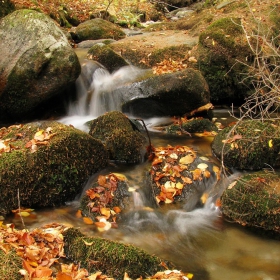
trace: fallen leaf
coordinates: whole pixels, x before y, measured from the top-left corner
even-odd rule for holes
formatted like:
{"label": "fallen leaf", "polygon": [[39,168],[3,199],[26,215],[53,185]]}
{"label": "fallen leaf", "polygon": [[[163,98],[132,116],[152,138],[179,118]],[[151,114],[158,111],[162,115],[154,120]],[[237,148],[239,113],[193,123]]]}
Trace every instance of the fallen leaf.
{"label": "fallen leaf", "polygon": [[231,189],[236,185],[237,181],[235,181],[230,184],[229,185],[227,188],[227,189]]}
{"label": "fallen leaf", "polygon": [[92,219],[88,217],[83,217],[83,220],[85,224],[90,225],[94,223]]}
{"label": "fallen leaf", "polygon": [[195,159],[195,158],[193,154],[189,154],[185,156],[180,159],[179,162],[181,164],[191,164]]}

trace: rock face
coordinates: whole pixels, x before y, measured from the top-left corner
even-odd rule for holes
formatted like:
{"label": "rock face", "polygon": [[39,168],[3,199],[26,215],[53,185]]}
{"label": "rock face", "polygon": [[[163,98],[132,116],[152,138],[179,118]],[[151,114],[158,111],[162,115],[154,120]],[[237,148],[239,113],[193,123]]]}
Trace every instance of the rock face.
{"label": "rock face", "polygon": [[257,170],[269,166],[275,167],[279,159],[278,153],[280,148],[279,127],[272,123],[266,122],[263,123],[255,120],[241,121],[235,128],[229,127],[225,128],[216,135],[212,144],[212,149],[214,154],[221,159],[223,154],[223,160],[225,165],[230,168],[250,170]]}
{"label": "rock face", "polygon": [[98,18],[94,18],[96,19],[89,20],[82,23],[77,26],[73,35],[74,39],[80,42],[81,41],[88,40],[107,39],[111,39],[118,40],[123,38],[126,36],[124,32],[116,25],[108,21]]}
{"label": "rock face", "polygon": [[0,154],[1,158],[0,165],[0,189],[1,193],[0,204],[0,214],[6,214],[13,209],[18,208],[18,203],[17,192],[19,191],[21,205],[25,207],[39,207],[60,205],[74,198],[82,189],[83,185],[89,176],[106,166],[108,162],[108,154],[103,145],[100,141],[93,138],[86,133],[68,126],[55,122],[35,122],[24,125],[12,126],[8,128],[2,128],[0,131]]}
{"label": "rock face", "polygon": [[107,113],[90,122],[90,129],[89,134],[95,138],[102,141],[109,152],[110,156],[110,159],[122,162],[131,163],[138,163],[142,161],[144,153],[144,148],[145,138],[142,134],[132,122],[122,113],[118,111],[113,111],[108,113]]}
{"label": "rock face", "polygon": [[268,233],[279,237],[280,229],[280,214],[279,210],[280,206],[280,190],[279,186],[280,182],[280,173],[259,171],[255,173],[243,175],[239,180],[235,182],[235,185],[231,184],[224,192],[221,197],[222,211],[225,216],[236,222],[245,226],[252,227],[258,230],[261,229]]}
{"label": "rock face", "polygon": [[112,95],[120,96],[123,101],[122,110],[123,112],[132,114],[135,116],[146,118],[146,117],[163,116],[177,116],[182,115],[208,103],[209,103],[210,94],[207,83],[199,71],[189,68],[182,71],[152,77],[142,81],[127,86],[121,87],[113,91]]}
{"label": "rock face", "polygon": [[62,95],[65,90],[76,80],[80,73],[80,65],[77,57],[63,33],[48,16],[33,10],[18,10],[1,19],[0,24],[0,35],[1,39],[0,44],[1,53],[0,62],[0,118],[17,120],[42,114],[43,106],[52,100]]}

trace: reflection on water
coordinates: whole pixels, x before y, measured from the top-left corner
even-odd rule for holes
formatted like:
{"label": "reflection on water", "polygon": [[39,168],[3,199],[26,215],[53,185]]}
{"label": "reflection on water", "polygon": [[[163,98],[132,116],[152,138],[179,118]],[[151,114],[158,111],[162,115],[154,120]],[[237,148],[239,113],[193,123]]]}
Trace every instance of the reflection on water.
{"label": "reflection on water", "polygon": [[[79,201],[70,202],[67,206],[56,209],[48,209],[36,211],[36,215],[24,218],[26,227],[31,229],[50,222],[56,222],[80,228],[82,232],[91,235],[97,235],[127,243],[134,244],[146,250],[150,253],[155,254],[174,263],[178,269],[195,274],[195,279],[228,280],[245,279],[243,280],[262,279],[272,280],[280,279],[280,242],[255,236],[241,227],[224,222],[219,210],[210,202],[205,207],[188,212],[173,207],[152,208],[143,196],[141,191],[145,186],[145,173],[148,169],[149,163],[145,162],[138,165],[122,165],[114,166],[102,171],[103,175],[109,172],[123,173],[127,178],[130,186],[137,189],[132,198],[134,204],[131,209],[125,212],[118,228],[101,233],[92,225],[87,225],[79,218],[75,216]],[[151,132],[153,146],[180,145],[187,145],[193,147],[198,153],[206,156],[213,161],[216,159],[211,156],[211,138],[204,138],[184,136],[169,136],[159,133]],[[11,217],[11,221],[21,227],[21,220]]]}

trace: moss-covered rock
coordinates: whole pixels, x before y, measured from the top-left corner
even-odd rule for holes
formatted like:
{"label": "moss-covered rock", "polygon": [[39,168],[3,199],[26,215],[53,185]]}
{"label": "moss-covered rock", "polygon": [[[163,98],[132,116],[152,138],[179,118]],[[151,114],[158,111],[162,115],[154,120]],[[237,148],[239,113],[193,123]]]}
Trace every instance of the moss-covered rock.
{"label": "moss-covered rock", "polygon": [[163,270],[161,264],[162,260],[156,256],[150,255],[143,250],[132,245],[128,245],[118,242],[96,237],[87,237],[82,234],[76,229],[71,228],[64,232],[65,250],[66,256],[72,260],[78,262],[90,272],[100,271],[110,277],[117,279],[123,279],[125,272],[133,279],[139,278],[141,275],[144,279],[147,276],[155,274],[158,271]]}
{"label": "moss-covered rock", "polygon": [[19,271],[22,267],[22,258],[19,257],[14,250],[10,250],[10,251],[6,253],[1,249],[0,250],[0,260],[1,264],[0,275],[0,279],[3,280],[10,280],[12,279],[17,280],[21,280],[22,276],[19,272]]}
{"label": "moss-covered rock", "polygon": [[0,24],[0,47],[1,51],[0,64],[0,118],[19,121],[34,118],[40,118],[50,107],[46,110],[45,105],[48,104],[53,109],[65,95],[67,90],[76,80],[80,73],[80,64],[76,54],[69,44],[65,35],[49,17],[33,10],[27,10],[23,9],[14,12],[1,19]]}
{"label": "moss-covered rock", "polygon": [[225,190],[221,197],[222,211],[224,215],[235,222],[245,226],[263,230],[271,235],[271,233],[279,238],[280,230],[280,174],[278,173],[262,171],[250,174],[246,174],[239,178],[234,186],[232,185]]}
{"label": "moss-covered rock", "polygon": [[207,131],[208,132],[212,132],[212,131],[216,132],[219,130],[218,129],[215,124],[210,121],[211,120],[200,118],[195,118],[182,122],[182,124],[181,125],[177,124],[173,124],[168,126],[166,129],[167,132],[172,134],[174,133],[176,134],[181,131],[185,131],[189,133],[198,133]]}
{"label": "moss-covered rock", "polygon": [[272,123],[268,122],[262,122],[255,120],[247,120],[239,123],[234,127],[228,127],[219,132],[215,137],[212,146],[213,153],[220,159],[223,157],[224,164],[228,167],[239,169],[258,170],[269,165],[272,166],[276,166],[278,162],[278,155],[280,147],[279,127]]}
{"label": "moss-covered rock", "polygon": [[95,138],[100,139],[108,150],[110,155],[110,159],[123,162],[132,163],[137,163],[142,161],[143,155],[143,146],[146,140],[144,136],[132,122],[122,113],[118,111],[113,111],[108,113],[107,113],[90,122],[90,129],[89,134]]}
{"label": "moss-covered rock", "polygon": [[89,20],[82,23],[78,25],[75,31],[76,39],[79,41],[88,40],[105,39],[109,39],[109,38],[117,40],[124,38],[126,36],[124,32],[116,25],[108,21],[104,20],[100,18],[94,18],[96,19]]}
{"label": "moss-covered rock", "polygon": [[200,34],[198,50],[200,69],[206,80],[208,82],[211,94],[211,100],[217,104],[232,104],[232,102],[242,103],[244,99],[252,90],[249,79],[248,79],[246,84],[240,83],[244,76],[240,73],[244,73],[248,72],[248,68],[242,63],[236,63],[236,59],[247,64],[252,56],[252,55],[240,24],[240,19],[236,18],[222,18],[213,23],[204,31]]}
{"label": "moss-covered rock", "polygon": [[0,186],[1,190],[0,207],[0,214],[7,214],[9,211],[18,207],[18,191],[21,205],[28,207],[38,207],[60,205],[74,198],[82,189],[84,183],[90,175],[103,168],[108,164],[108,154],[102,143],[86,133],[68,126],[55,122],[44,122],[37,122],[0,129],[1,142],[0,165]]}
{"label": "moss-covered rock", "polygon": [[127,66],[128,64],[123,57],[122,57],[114,51],[108,46],[104,44],[97,44],[90,48],[91,49],[87,52],[90,57],[90,58],[100,63],[110,72],[111,72],[115,71],[124,66]]}

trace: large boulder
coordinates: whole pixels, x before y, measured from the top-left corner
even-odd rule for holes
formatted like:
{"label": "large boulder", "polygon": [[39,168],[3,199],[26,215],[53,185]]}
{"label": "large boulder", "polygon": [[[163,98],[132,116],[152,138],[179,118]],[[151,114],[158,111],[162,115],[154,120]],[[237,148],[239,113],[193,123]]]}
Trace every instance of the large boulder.
{"label": "large boulder", "polygon": [[85,182],[92,174],[105,167],[108,162],[108,154],[102,143],[86,133],[69,126],[64,125],[56,122],[42,121],[44,122],[36,122],[23,125],[14,125],[0,130],[0,154],[1,158],[0,165],[0,189],[1,193],[0,204],[0,214],[6,214],[13,209],[18,208],[18,203],[26,207],[40,207],[58,205],[74,199],[77,194],[81,191]]}
{"label": "large boulder", "polygon": [[[223,18],[214,22],[205,29],[199,36],[198,56],[200,70],[208,83],[211,94],[211,101],[217,104],[226,104],[230,105],[234,102],[239,104],[244,102],[244,97],[248,96],[252,91],[253,89],[249,79],[244,83],[240,82],[245,78],[244,74],[249,72],[247,65],[252,57],[252,53],[245,38],[241,25],[240,19],[236,18]],[[238,60],[244,63],[237,63]]]}
{"label": "large boulder", "polygon": [[145,152],[144,145],[146,140],[143,134],[139,131],[137,126],[122,113],[118,111],[113,111],[105,114],[89,122],[90,129],[89,134],[93,137],[102,141],[109,152],[110,159],[122,162],[131,163],[138,163],[143,160],[143,156]]}
{"label": "large boulder", "polygon": [[111,93],[114,98],[120,98],[123,102],[122,111],[126,113],[130,113],[135,116],[146,118],[146,117],[165,116],[179,116],[192,111],[197,108],[209,103],[210,95],[208,85],[200,72],[191,68],[184,69],[186,70],[151,77],[136,83],[118,88]]}
{"label": "large boulder", "polygon": [[255,120],[246,120],[239,123],[234,127],[227,127],[220,131],[215,137],[212,144],[212,148],[213,152],[219,159],[223,159],[224,164],[228,167],[243,170],[241,169],[250,170],[258,170],[270,166],[275,167],[279,162],[279,158],[278,154],[280,149],[279,126],[269,122],[263,122]]}
{"label": "large boulder", "polygon": [[221,197],[222,213],[233,221],[247,227],[252,228],[258,231],[261,229],[264,233],[279,237],[280,231],[280,190],[279,186],[280,182],[280,173],[260,171],[258,172],[244,175],[237,180],[231,183],[223,193]]}
{"label": "large boulder", "polygon": [[[65,35],[48,16],[33,10],[18,10],[1,19],[0,24],[0,35],[1,39],[0,44],[1,53],[0,62],[0,119],[12,119],[17,120],[25,118],[38,117],[42,115],[46,104],[53,107],[58,103],[57,99],[65,93],[67,88],[74,83],[80,73],[80,65],[77,57],[74,51],[69,44]],[[51,103],[55,98],[55,102]]]}
{"label": "large boulder", "polygon": [[73,34],[72,35],[75,40],[80,42],[81,41],[87,40],[108,39],[113,39],[118,40],[123,38],[126,36],[124,32],[116,25],[108,21],[104,20],[100,18],[94,18],[96,19],[88,20],[78,25]]}

